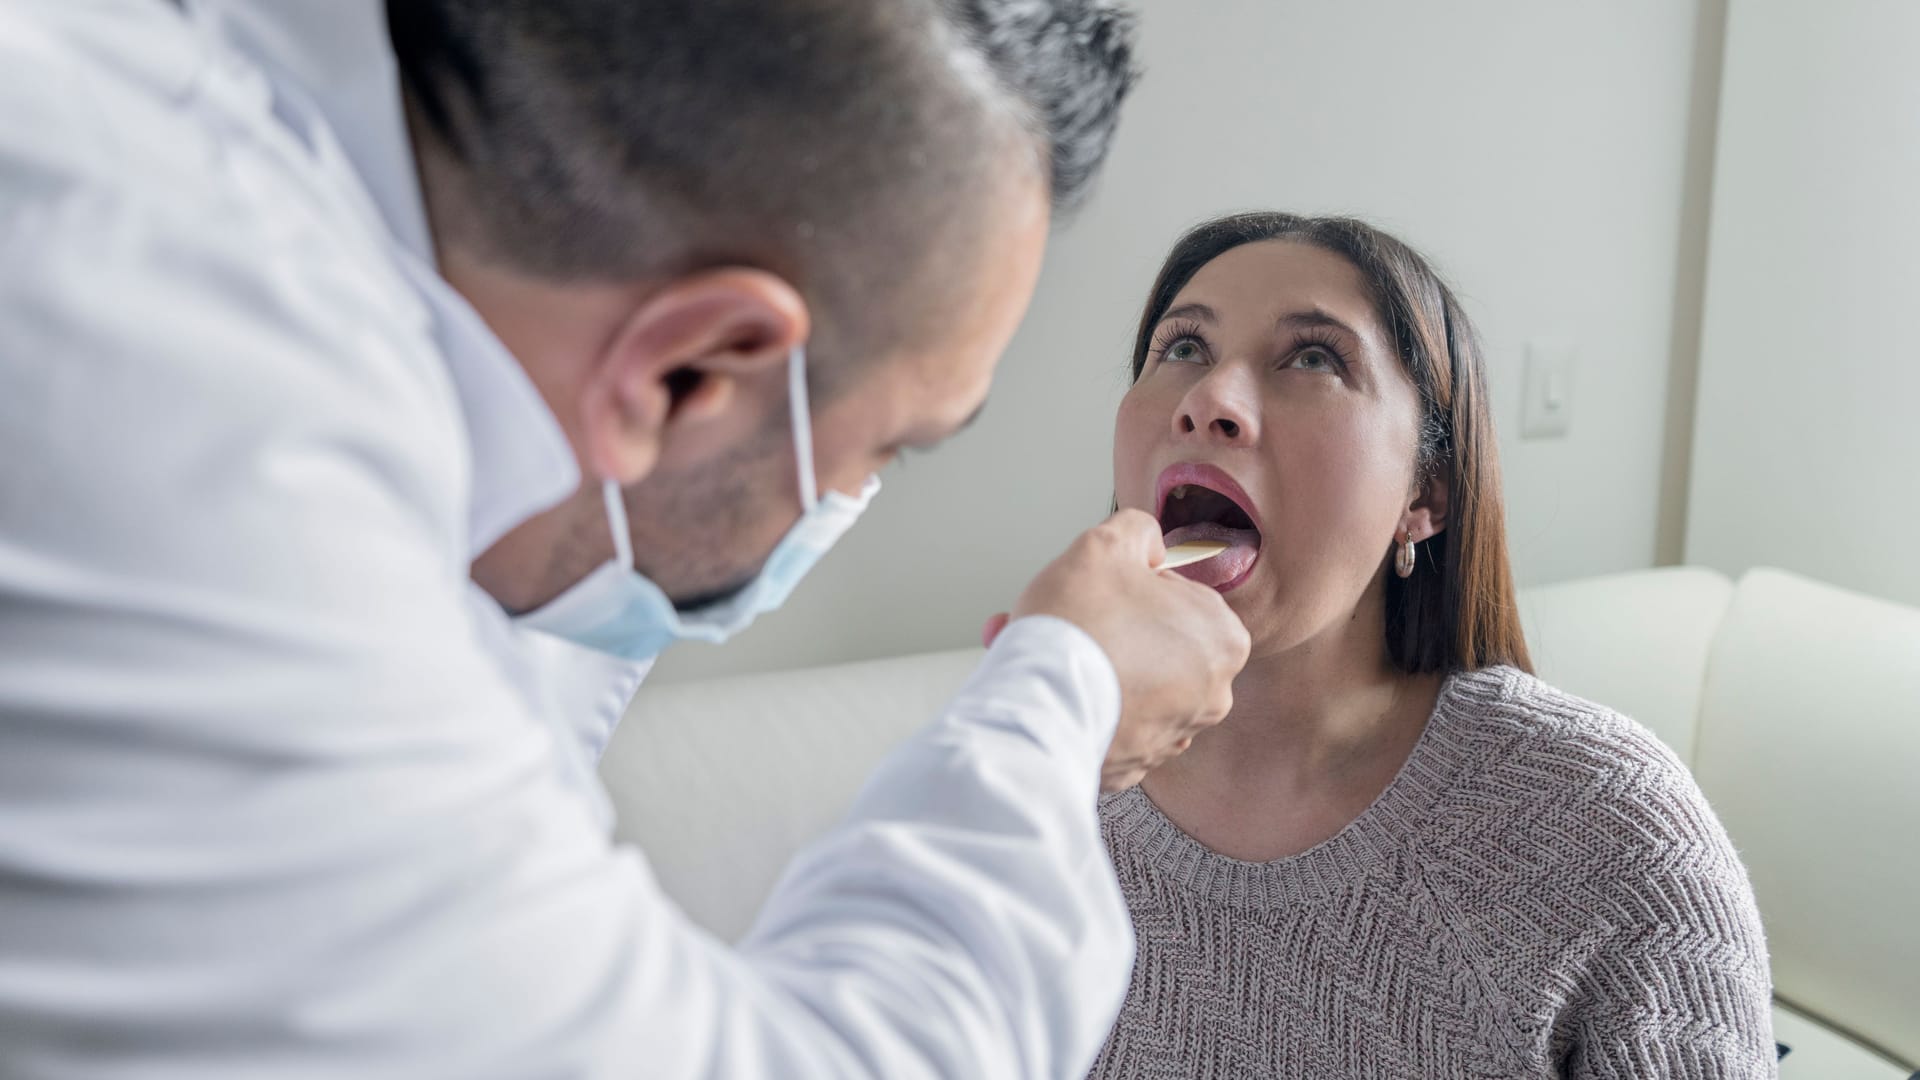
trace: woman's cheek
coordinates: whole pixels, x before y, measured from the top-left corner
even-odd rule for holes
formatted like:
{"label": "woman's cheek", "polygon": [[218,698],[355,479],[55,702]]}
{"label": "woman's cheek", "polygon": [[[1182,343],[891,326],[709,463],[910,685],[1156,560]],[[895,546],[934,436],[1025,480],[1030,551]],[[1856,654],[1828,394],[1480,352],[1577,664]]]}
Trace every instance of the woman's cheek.
{"label": "woman's cheek", "polygon": [[1383,512],[1397,516],[1409,482],[1413,447],[1380,418],[1363,412],[1341,417],[1327,429],[1318,453],[1322,464],[1319,474],[1341,506],[1340,519],[1369,527]]}
{"label": "woman's cheek", "polygon": [[1150,413],[1150,404],[1141,390],[1137,387],[1123,398],[1116,417],[1114,457],[1114,487],[1119,504],[1124,507],[1150,508],[1151,501],[1145,490],[1151,478],[1143,476],[1154,445],[1154,436],[1160,425]]}

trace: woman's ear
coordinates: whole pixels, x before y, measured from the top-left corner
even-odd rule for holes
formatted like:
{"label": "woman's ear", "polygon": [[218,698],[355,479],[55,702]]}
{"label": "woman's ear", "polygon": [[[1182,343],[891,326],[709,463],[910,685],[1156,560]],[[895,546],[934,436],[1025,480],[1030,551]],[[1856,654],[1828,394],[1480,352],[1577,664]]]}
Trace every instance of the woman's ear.
{"label": "woman's ear", "polygon": [[[749,268],[722,268],[679,278],[640,301],[599,352],[581,391],[580,409],[585,465],[598,477],[631,486],[652,472],[671,444],[701,428],[725,423],[744,406],[743,387],[771,371],[783,374],[790,351],[805,344],[810,327],[805,303],[793,286],[773,274]],[[750,428],[761,416],[757,407],[741,428]]]}
{"label": "woman's ear", "polygon": [[1447,524],[1450,501],[1450,491],[1447,477],[1442,469],[1436,467],[1428,471],[1421,481],[1413,499],[1403,517],[1402,536],[1409,532],[1417,544],[1443,532]]}

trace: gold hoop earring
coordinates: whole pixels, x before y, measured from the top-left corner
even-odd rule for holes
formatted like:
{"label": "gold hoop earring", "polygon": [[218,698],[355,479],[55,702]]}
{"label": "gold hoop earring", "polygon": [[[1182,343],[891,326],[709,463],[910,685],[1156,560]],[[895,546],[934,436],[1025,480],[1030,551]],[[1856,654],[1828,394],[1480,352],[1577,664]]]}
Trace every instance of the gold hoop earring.
{"label": "gold hoop earring", "polygon": [[1416,566],[1416,549],[1412,534],[1410,530],[1405,533],[1405,542],[1399,548],[1396,555],[1396,570],[1398,577],[1405,579],[1411,576]]}

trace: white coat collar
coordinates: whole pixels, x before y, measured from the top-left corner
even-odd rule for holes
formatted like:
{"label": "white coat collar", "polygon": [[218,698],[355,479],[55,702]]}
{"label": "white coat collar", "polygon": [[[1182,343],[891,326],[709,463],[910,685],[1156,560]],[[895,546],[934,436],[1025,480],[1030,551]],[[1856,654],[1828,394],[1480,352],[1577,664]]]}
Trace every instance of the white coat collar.
{"label": "white coat collar", "polygon": [[[558,423],[517,361],[459,294],[438,276],[402,108],[396,62],[388,39],[384,0],[192,0],[187,8],[230,46],[257,64],[272,84],[276,111],[301,138],[322,153],[338,149],[352,166],[391,239],[395,257],[432,313],[436,336],[463,408],[473,473],[468,529],[470,551],[478,555],[518,523],[571,495],[581,482],[577,463]],[[307,123],[316,113],[325,126]]]}

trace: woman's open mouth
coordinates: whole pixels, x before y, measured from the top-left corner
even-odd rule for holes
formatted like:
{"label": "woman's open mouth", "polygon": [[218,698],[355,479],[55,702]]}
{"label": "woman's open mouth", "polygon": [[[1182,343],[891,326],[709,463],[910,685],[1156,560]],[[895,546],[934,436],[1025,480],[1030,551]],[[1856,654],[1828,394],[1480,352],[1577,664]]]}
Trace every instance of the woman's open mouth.
{"label": "woman's open mouth", "polygon": [[1192,540],[1212,540],[1227,543],[1227,550],[1216,556],[1172,571],[1189,579],[1226,593],[1245,581],[1260,553],[1261,532],[1249,498],[1236,482],[1219,467],[1194,462],[1171,466],[1161,474],[1158,484],[1157,516],[1168,546]]}

